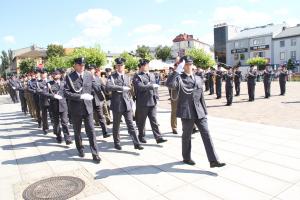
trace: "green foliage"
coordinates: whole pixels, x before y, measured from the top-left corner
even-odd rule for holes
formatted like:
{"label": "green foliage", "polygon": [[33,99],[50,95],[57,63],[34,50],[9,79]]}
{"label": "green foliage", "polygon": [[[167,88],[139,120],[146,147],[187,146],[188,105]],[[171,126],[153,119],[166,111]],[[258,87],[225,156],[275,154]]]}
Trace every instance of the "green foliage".
{"label": "green foliage", "polygon": [[193,58],[194,62],[194,65],[203,69],[207,69],[211,67],[215,64],[215,62],[212,57],[212,56],[207,53],[202,49],[191,48],[193,49],[188,50],[186,55],[187,55]]}
{"label": "green foliage", "polygon": [[51,44],[47,46],[47,49],[46,53],[48,58],[56,57],[60,57],[64,56],[64,50],[62,45],[59,45]]}
{"label": "green foliage", "polygon": [[73,66],[73,60],[76,58],[81,57],[85,57],[87,63],[94,64],[98,67],[100,67],[106,64],[106,54],[101,50],[99,46],[96,47],[92,48],[86,48],[82,47],[80,48],[76,48],[69,56],[69,66]]}
{"label": "green foliage", "polygon": [[1,59],[0,72],[2,74],[4,74],[6,69],[9,67],[9,60],[7,52],[3,50],[1,53],[0,58]]}
{"label": "green foliage", "polygon": [[70,58],[66,56],[62,57],[54,56],[56,57],[52,57],[48,58],[45,64],[45,69],[46,67],[48,71],[51,72],[58,68],[63,68],[65,69],[71,67],[70,62]]}
{"label": "green foliage", "polygon": [[19,65],[20,70],[21,74],[23,74],[28,73],[28,72],[33,70],[34,69],[36,64],[34,60],[32,59],[27,58],[23,60],[22,60]]}
{"label": "green foliage", "polygon": [[140,58],[151,60],[153,60],[153,57],[150,53],[150,47],[143,45],[142,46],[138,46],[136,50],[136,56]]}
{"label": "green foliage", "polygon": [[260,57],[253,57],[255,58],[251,58],[247,60],[247,64],[252,65],[256,65],[258,68],[258,70],[264,70],[265,67],[268,63],[268,59]]}
{"label": "green foliage", "polygon": [[287,69],[289,70],[293,70],[295,68],[295,64],[293,60],[291,59],[289,59],[287,63]]}
{"label": "green foliage", "polygon": [[170,47],[166,46],[162,47],[161,45],[159,46],[155,49],[156,58],[160,59],[165,62],[167,59],[171,58],[171,51],[172,51]]}
{"label": "green foliage", "polygon": [[123,52],[120,56],[121,57],[125,59],[126,59],[125,66],[126,69],[129,70],[133,70],[137,69],[138,63],[139,63],[138,58],[132,55],[127,52]]}

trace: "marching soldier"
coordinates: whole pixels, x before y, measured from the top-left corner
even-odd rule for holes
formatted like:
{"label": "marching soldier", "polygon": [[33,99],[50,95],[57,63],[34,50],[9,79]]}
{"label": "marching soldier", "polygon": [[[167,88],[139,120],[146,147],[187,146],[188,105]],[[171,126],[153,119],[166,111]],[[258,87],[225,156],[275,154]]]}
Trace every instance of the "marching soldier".
{"label": "marching soldier", "polygon": [[38,128],[41,128],[41,118],[39,102],[39,96],[37,92],[37,84],[39,75],[39,71],[38,70],[34,70],[32,74],[32,78],[28,83],[28,90],[30,91],[32,99],[32,101],[34,108],[35,114],[38,124]]}
{"label": "marching soldier", "polygon": [[68,124],[68,109],[66,99],[64,93],[64,89],[65,81],[61,80],[61,71],[59,70],[55,70],[52,74],[52,78],[53,80],[48,82],[46,87],[47,89],[41,94],[50,99],[50,105],[52,113],[53,123],[53,131],[56,136],[56,139],[58,143],[62,143],[62,140],[61,131],[63,132],[64,138],[66,145],[68,145],[72,144],[72,142],[69,131]]}
{"label": "marching soldier", "polygon": [[[39,96],[39,106],[41,110],[42,116],[41,114],[42,128],[44,134],[48,134],[47,133],[49,129],[48,118],[48,111],[49,113],[51,112],[50,109],[49,99],[45,96],[42,94],[48,91],[48,86],[47,88],[48,79],[47,81],[48,75],[46,69],[40,69],[41,79],[37,81],[37,90],[36,88],[37,93]],[[51,118],[51,115],[50,116]]]}
{"label": "marching soldier", "polygon": [[209,95],[213,95],[214,93],[214,68],[211,68],[207,73],[207,77],[208,81],[209,89],[210,92]]}
{"label": "marching soldier", "polygon": [[250,65],[250,69],[247,75],[247,82],[248,90],[249,100],[250,102],[254,101],[255,97],[255,87],[256,83],[257,73],[254,69],[254,65]]}
{"label": "marching soldier", "polygon": [[232,69],[229,65],[227,74],[225,74],[225,86],[226,94],[227,104],[225,105],[230,106],[232,105],[233,97],[233,84],[234,74],[232,73]]}
{"label": "marching soldier", "polygon": [[93,91],[93,97],[94,95],[93,101],[93,105],[94,113],[97,117],[98,122],[102,130],[103,136],[105,138],[112,136],[107,132],[107,126],[105,117],[103,113],[103,106],[105,98],[104,93],[105,88],[103,83],[99,76],[95,76],[95,65],[89,64],[87,66],[88,71],[90,71],[93,76],[94,80],[95,80],[95,84],[97,84],[97,86],[101,88],[101,92],[99,93],[98,93],[95,91]]}
{"label": "marching soldier", "polygon": [[265,89],[265,98],[270,98],[271,82],[272,76],[272,72],[269,66],[266,66],[266,67],[263,73],[264,91]]}
{"label": "marching soldier", "polygon": [[284,96],[286,91],[286,84],[288,76],[288,72],[285,65],[282,65],[282,66],[279,73],[279,79],[280,91],[280,95]]}
{"label": "marching soldier", "polygon": [[136,107],[138,108],[137,112],[137,116],[136,120],[139,132],[139,139],[142,143],[146,143],[145,136],[145,127],[146,119],[148,116],[152,130],[152,131],[157,143],[163,143],[167,141],[162,136],[158,126],[157,117],[156,119],[157,111],[157,105],[159,97],[158,92],[158,88],[160,86],[156,83],[154,74],[149,73],[149,61],[145,59],[141,59],[139,62],[139,70],[140,72],[135,75],[133,79],[134,86],[136,91]]}
{"label": "marching soldier", "polygon": [[128,133],[129,133],[133,142],[135,149],[142,150],[143,148],[140,143],[137,136],[133,122],[133,111],[132,107],[133,105],[133,101],[129,94],[130,90],[131,82],[129,78],[125,73],[125,68],[124,64],[126,60],[122,58],[115,58],[116,68],[116,72],[111,75],[108,79],[106,87],[108,91],[112,92],[111,104],[110,108],[113,113],[113,133],[114,145],[115,149],[120,150],[122,149],[120,142],[119,130],[122,116],[124,117],[128,129]]}
{"label": "marching soldier", "polygon": [[236,93],[235,96],[239,96],[240,94],[240,86],[242,79],[242,73],[239,68],[240,68],[239,64],[236,68],[236,70],[234,72],[234,81],[235,89]]}
{"label": "marching soldier", "polygon": [[28,107],[29,112],[31,117],[34,118],[36,118],[35,113],[34,106],[32,100],[32,96],[30,92],[28,86],[29,88],[29,83],[31,80],[31,73],[30,71],[27,75],[27,81],[25,83],[25,91],[24,93]]}
{"label": "marching soldier", "polygon": [[5,82],[4,78],[1,77],[0,80],[0,95],[4,95],[7,94],[5,87]]}
{"label": "marching soldier", "polygon": [[206,91],[204,92],[209,91],[209,87],[208,74],[208,70],[209,69],[205,70],[204,77],[205,90]]}
{"label": "marching soldier", "polygon": [[24,75],[20,76],[20,80],[18,81],[18,85],[17,89],[19,92],[19,98],[20,98],[22,113],[23,111],[24,115],[27,115],[28,110],[27,109],[27,104],[25,96],[25,94],[26,76],[22,76]]}
{"label": "marching soldier", "polygon": [[115,58],[116,68],[116,72],[111,75],[107,80],[106,89],[112,92],[111,103],[110,108],[113,113],[113,129],[114,147],[118,150],[122,150],[120,143],[120,130],[121,117],[124,116],[128,131],[134,144],[134,148],[140,150],[145,149],[141,145],[136,133],[133,123],[133,109],[132,111],[133,101],[129,95],[131,83],[128,76],[125,73],[125,68],[124,64],[126,60],[122,58]]}
{"label": "marching soldier", "polygon": [[215,73],[215,77],[216,91],[217,99],[220,99],[222,96],[222,87],[223,73],[221,69],[221,64],[218,64],[217,69]]}
{"label": "marching soldier", "polygon": [[101,160],[98,154],[98,150],[94,128],[93,111],[93,106],[92,101],[93,97],[92,95],[93,89],[97,92],[101,92],[101,88],[96,85],[93,77],[90,72],[85,71],[85,58],[82,57],[74,59],[74,68],[75,70],[68,75],[66,75],[66,82],[64,86],[64,92],[65,96],[69,101],[69,108],[73,126],[75,138],[76,146],[78,153],[81,158],[85,156],[83,149],[84,148],[82,143],[81,130],[82,121],[84,121],[85,129],[86,133],[88,137],[93,160],[96,163],[100,163]]}
{"label": "marching soldier", "polygon": [[18,103],[19,101],[17,90],[18,86],[18,82],[15,76],[12,76],[8,81],[8,83],[10,95],[12,99],[13,103]]}
{"label": "marching soldier", "polygon": [[[204,99],[203,88],[203,81],[200,77],[196,76],[192,73],[192,68],[193,60],[189,57],[182,57],[185,63],[183,69],[181,67],[176,69],[168,78],[166,85],[171,88],[177,88],[178,92],[177,117],[181,118],[182,122],[182,128],[183,132],[182,137],[182,154],[184,163],[190,165],[195,165],[195,163],[191,157],[191,136],[194,124],[196,124],[200,131],[210,165],[211,168],[216,167],[222,167],[227,164],[219,162],[212,143],[208,128],[207,119],[207,112],[206,105]],[[181,74],[182,70],[184,72]]]}

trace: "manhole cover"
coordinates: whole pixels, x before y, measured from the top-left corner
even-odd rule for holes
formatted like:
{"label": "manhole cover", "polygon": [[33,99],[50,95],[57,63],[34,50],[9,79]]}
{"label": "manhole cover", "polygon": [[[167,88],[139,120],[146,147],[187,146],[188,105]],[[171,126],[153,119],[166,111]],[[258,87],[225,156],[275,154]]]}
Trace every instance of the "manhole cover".
{"label": "manhole cover", "polygon": [[25,189],[23,193],[23,198],[26,200],[64,200],[72,197],[78,194],[83,190],[85,186],[85,182],[82,180],[76,177],[66,176],[61,176],[57,177],[53,177],[38,181],[38,182],[32,184]]}

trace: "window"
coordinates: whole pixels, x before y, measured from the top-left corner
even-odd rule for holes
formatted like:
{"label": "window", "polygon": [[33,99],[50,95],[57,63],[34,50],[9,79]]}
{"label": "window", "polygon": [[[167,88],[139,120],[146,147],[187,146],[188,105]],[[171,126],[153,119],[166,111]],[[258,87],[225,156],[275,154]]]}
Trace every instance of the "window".
{"label": "window", "polygon": [[238,60],[239,59],[239,55],[238,54],[234,54],[234,60]]}
{"label": "window", "polygon": [[285,60],[285,52],[280,52],[280,60]]}
{"label": "window", "polygon": [[291,51],[291,59],[296,60],[296,51]]}
{"label": "window", "polygon": [[192,47],[191,46],[191,44],[189,40],[188,42],[188,48]]}
{"label": "window", "polygon": [[239,42],[234,42],[234,46],[235,48],[239,48]]}
{"label": "window", "polygon": [[256,39],[253,39],[253,45],[260,45],[265,43],[265,38],[260,38]]}
{"label": "window", "polygon": [[255,39],[253,41],[253,45],[258,45],[259,44],[259,40]]}
{"label": "window", "polygon": [[253,55],[255,57],[264,57],[264,52],[254,52]]}
{"label": "window", "polygon": [[280,47],[285,47],[285,41],[283,40],[284,41],[280,41]]}
{"label": "window", "polygon": [[244,54],[240,54],[240,60],[245,60],[245,55]]}
{"label": "window", "polygon": [[296,46],[296,39],[291,39],[291,46]]}

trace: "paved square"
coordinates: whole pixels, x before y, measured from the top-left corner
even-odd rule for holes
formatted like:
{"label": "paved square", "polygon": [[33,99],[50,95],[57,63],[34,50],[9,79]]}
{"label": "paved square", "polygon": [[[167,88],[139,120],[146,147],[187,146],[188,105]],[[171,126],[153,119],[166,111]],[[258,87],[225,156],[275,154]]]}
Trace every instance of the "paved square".
{"label": "paved square", "polygon": [[[237,200],[241,199],[258,200],[300,200],[300,130],[295,128],[282,127],[222,118],[209,115],[209,126],[215,147],[220,160],[227,163],[226,167],[218,169],[210,169],[199,132],[193,136],[193,143],[192,155],[197,164],[193,167],[181,164],[181,136],[170,133],[170,114],[169,109],[159,109],[158,117],[161,130],[168,142],[160,146],[155,143],[149,124],[147,124],[147,136],[148,142],[143,151],[134,150],[127,131],[125,124],[122,124],[121,139],[122,151],[118,151],[113,148],[112,138],[103,139],[100,133],[100,129],[96,127],[99,150],[102,161],[99,165],[92,163],[86,136],[84,138],[86,158],[78,158],[74,143],[69,148],[62,144],[57,144],[52,132],[45,135],[37,128],[37,124],[20,112],[20,105],[6,102],[7,97],[1,96],[0,115],[0,184],[1,200],[21,199],[22,192],[29,184],[46,177],[61,175],[72,175],[82,178],[86,183],[86,187],[83,192],[72,199],[123,199],[138,200],[147,199],[155,200],[162,199],[220,199]],[[299,104],[292,104],[298,108]]]}

